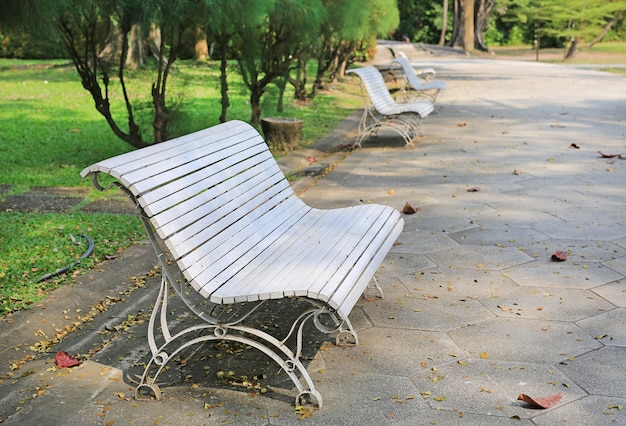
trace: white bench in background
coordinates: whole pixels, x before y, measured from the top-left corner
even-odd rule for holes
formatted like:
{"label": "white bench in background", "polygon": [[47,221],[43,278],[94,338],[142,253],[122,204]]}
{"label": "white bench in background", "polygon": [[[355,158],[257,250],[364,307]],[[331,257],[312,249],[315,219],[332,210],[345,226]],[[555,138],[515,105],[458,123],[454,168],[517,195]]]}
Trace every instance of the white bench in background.
{"label": "white bench in background", "polygon": [[445,82],[441,80],[433,80],[425,82],[420,79],[412,65],[406,57],[399,56],[394,59],[393,62],[399,64],[402,68],[405,79],[404,80],[404,86],[402,90],[404,96],[404,100],[409,102],[416,99],[425,98],[429,100],[437,107],[437,101],[446,89],[447,86]]}
{"label": "white bench in background", "polygon": [[[331,210],[320,210],[309,207],[297,197],[282,173],[262,137],[253,127],[241,121],[231,121],[211,128],[102,161],[82,170],[82,177],[91,175],[95,186],[104,191],[97,178],[101,172],[116,178],[114,185],[125,191],[136,205],[162,266],[162,285],[148,325],[151,356],[136,392],[136,398],[150,392],[159,400],[162,393],[155,382],[167,363],[185,348],[202,342],[228,340],[242,343],[260,350],[276,361],[289,376],[298,389],[296,404],[316,401],[321,407],[322,399],[300,358],[304,323],[311,318],[318,329],[328,333],[337,333],[337,342],[345,338],[358,345],[357,336],[348,317],[362,293],[369,288],[380,289],[375,280],[375,273],[404,226],[397,209],[380,205],[363,205]],[[298,315],[286,336],[274,336],[265,330],[244,323],[256,309],[270,299],[301,298],[306,308]],[[173,333],[167,307],[169,288],[174,290],[197,317],[197,324]],[[297,342],[290,348],[288,341]]]}
{"label": "white bench in background", "polygon": [[364,111],[359,124],[359,135],[354,145],[360,147],[365,138],[374,135],[382,127],[386,127],[401,135],[405,142],[406,146],[414,146],[412,139],[421,134],[421,121],[435,109],[431,101],[426,100],[398,103],[392,97],[381,74],[375,67],[368,66],[361,68],[352,69],[345,72],[355,74],[360,78],[364,101]]}

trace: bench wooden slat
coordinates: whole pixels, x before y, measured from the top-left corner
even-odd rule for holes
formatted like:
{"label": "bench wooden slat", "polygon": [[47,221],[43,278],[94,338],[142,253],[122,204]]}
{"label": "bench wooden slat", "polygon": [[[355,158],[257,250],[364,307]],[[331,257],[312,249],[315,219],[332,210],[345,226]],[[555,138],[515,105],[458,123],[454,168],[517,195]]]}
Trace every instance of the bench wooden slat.
{"label": "bench wooden slat", "polygon": [[[181,263],[188,278],[198,281],[207,281],[223,270],[221,266],[224,262],[230,264],[237,259],[236,253],[242,254],[254,249],[252,242],[268,235],[270,231],[276,227],[276,220],[270,221],[262,219],[270,210],[268,206],[255,210],[253,215],[245,220],[240,220],[226,232],[219,233],[211,240],[204,243],[212,249],[193,252],[181,259]],[[271,210],[282,221],[294,220],[290,217],[296,214],[302,215],[307,210],[307,206],[292,199],[288,199]],[[216,259],[216,254],[221,256]]]}
{"label": "bench wooden slat", "polygon": [[[242,269],[233,275],[232,279],[237,280],[240,290],[240,296],[236,301],[250,301],[272,297],[267,295],[276,294],[275,287],[282,288],[282,296],[294,295],[295,287],[292,291],[285,290],[285,282],[294,281],[300,284],[309,277],[312,262],[311,253],[322,244],[328,244],[329,250],[336,250],[332,242],[342,230],[350,226],[351,215],[347,209],[341,209],[333,220],[332,226],[323,226],[322,222],[325,218],[327,224],[329,220],[318,210],[313,210],[298,222],[285,234],[278,240],[273,242],[265,251]],[[293,280],[285,279],[294,274],[294,268],[298,268]],[[333,255],[327,251],[324,255],[329,256]],[[261,296],[256,296],[257,292]]]}
{"label": "bench wooden slat", "polygon": [[[177,244],[200,230],[201,224],[196,224],[189,229],[185,229],[188,225],[192,224],[200,218],[211,214],[215,215],[228,214],[236,209],[240,209],[239,213],[244,213],[252,209],[248,208],[247,202],[263,195],[270,196],[272,187],[282,184],[282,175],[277,171],[272,175],[268,175],[268,170],[261,165],[257,165],[245,175],[236,175],[220,184],[214,185],[213,189],[224,192],[221,196],[215,197],[213,191],[204,191],[192,198],[188,199],[161,213],[153,218],[157,231],[162,239],[171,236],[173,244]],[[204,222],[206,226],[212,222]],[[257,198],[256,204],[260,203]]]}
{"label": "bench wooden slat", "polygon": [[287,229],[301,218],[303,212],[306,211],[306,207],[298,204],[295,211],[293,206],[285,205],[292,210],[291,216],[284,216],[278,221],[266,221],[265,225],[257,228],[253,234],[249,234],[228,252],[228,257],[223,257],[215,261],[202,272],[196,279],[198,282],[207,282],[202,289],[202,294],[207,296],[210,295],[210,300],[215,303],[234,303],[234,298],[227,298],[215,292],[230,280],[225,278],[219,281],[213,279],[217,274],[231,267],[236,263],[246,262],[257,253],[266,248],[271,242],[275,240]]}
{"label": "bench wooden slat", "polygon": [[[174,180],[179,179],[195,171],[205,169],[211,165],[211,161],[216,162],[224,158],[225,151],[234,154],[249,144],[243,144],[242,141],[237,139],[237,136],[246,137],[249,135],[256,144],[263,144],[262,138],[256,136],[250,131],[239,135],[230,137],[218,143],[196,147],[185,152],[170,156],[155,155],[155,157],[163,157],[162,160],[166,163],[157,163],[153,165],[147,165],[140,169],[131,172],[122,176],[122,178],[134,183],[129,186],[133,193],[140,194],[146,194],[153,190]],[[167,164],[167,169],[163,170],[163,164]],[[211,150],[216,150],[212,154]]]}
{"label": "bench wooden slat", "polygon": [[168,141],[157,144],[101,161],[85,169],[81,172],[81,176],[85,178],[88,174],[100,172],[106,173],[118,179],[128,188],[130,183],[125,180],[123,176],[133,171],[141,169],[152,164],[157,164],[163,161],[169,155],[176,155],[180,144],[190,144],[190,148],[194,146],[210,145],[210,144],[220,140],[224,135],[228,135],[240,132],[249,132],[251,128],[241,125],[241,122],[234,121],[225,123],[220,129],[210,128],[206,129]]}
{"label": "bench wooden slat", "polygon": [[[228,179],[234,172],[228,169],[236,165],[242,169],[251,167],[259,162],[268,159],[266,148],[259,144],[242,151],[240,147],[236,146],[229,148],[226,153],[227,157],[217,163],[212,163],[220,153],[215,153],[210,156],[205,156],[204,161],[207,165],[180,178],[158,186],[150,192],[142,195],[140,202],[146,213],[151,217],[177,204],[179,200],[184,200],[215,185],[215,182],[220,182]],[[207,173],[206,167],[210,167],[211,173]]]}

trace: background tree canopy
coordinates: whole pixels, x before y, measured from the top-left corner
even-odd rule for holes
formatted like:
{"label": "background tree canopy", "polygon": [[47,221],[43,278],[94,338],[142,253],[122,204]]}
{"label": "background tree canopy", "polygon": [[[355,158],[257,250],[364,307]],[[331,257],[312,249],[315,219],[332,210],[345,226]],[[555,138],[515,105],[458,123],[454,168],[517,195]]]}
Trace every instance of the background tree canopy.
{"label": "background tree canopy", "polygon": [[[573,57],[581,43],[593,44],[601,40],[624,40],[626,0],[242,0],[59,0],[52,2],[37,0],[2,0],[0,4],[0,57],[29,58],[70,58],[83,86],[92,96],[95,107],[117,136],[134,147],[141,147],[168,139],[173,119],[173,103],[166,86],[179,58],[191,59],[198,52],[198,59],[217,61],[220,67],[221,107],[220,121],[228,120],[230,71],[237,70],[249,92],[250,122],[257,125],[262,117],[261,99],[271,84],[279,88],[278,112],[282,109],[283,94],[288,83],[293,86],[296,99],[303,101],[311,100],[325,83],[339,78],[350,63],[367,58],[373,53],[377,37],[417,42],[445,44],[470,50],[487,50],[494,45],[531,44],[543,47],[567,47],[566,58]],[[129,74],[139,67],[150,72],[149,103],[137,101],[131,94]]]}

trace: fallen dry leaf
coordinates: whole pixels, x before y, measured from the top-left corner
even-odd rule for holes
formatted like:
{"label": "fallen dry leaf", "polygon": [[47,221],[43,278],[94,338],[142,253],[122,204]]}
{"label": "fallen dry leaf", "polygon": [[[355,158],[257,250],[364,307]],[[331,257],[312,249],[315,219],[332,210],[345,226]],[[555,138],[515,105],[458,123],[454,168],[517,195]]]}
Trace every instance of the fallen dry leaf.
{"label": "fallen dry leaf", "polygon": [[55,363],[58,367],[67,368],[73,367],[79,365],[80,361],[76,358],[72,356],[68,353],[63,351],[59,351],[55,357]]}
{"label": "fallen dry leaf", "polygon": [[544,409],[551,408],[559,402],[563,396],[563,394],[557,394],[546,397],[538,398],[534,398],[524,394],[520,394],[517,399],[525,402],[534,408],[540,408]]}
{"label": "fallen dry leaf", "polygon": [[580,149],[580,147],[575,143],[571,143],[569,147],[569,148]]}
{"label": "fallen dry leaf", "polygon": [[413,207],[410,203],[406,202],[405,206],[403,208],[402,212],[405,214],[413,214],[421,210],[419,207]]}
{"label": "fallen dry leaf", "polygon": [[556,261],[566,261],[566,253],[562,251],[557,251],[553,253],[551,257],[551,260]]}
{"label": "fallen dry leaf", "polygon": [[467,192],[479,192],[482,190],[478,187],[472,187],[467,189]]}
{"label": "fallen dry leaf", "polygon": [[598,152],[602,158],[618,158],[623,160],[626,159],[626,156],[624,156],[620,154],[605,154],[601,151],[598,151]]}

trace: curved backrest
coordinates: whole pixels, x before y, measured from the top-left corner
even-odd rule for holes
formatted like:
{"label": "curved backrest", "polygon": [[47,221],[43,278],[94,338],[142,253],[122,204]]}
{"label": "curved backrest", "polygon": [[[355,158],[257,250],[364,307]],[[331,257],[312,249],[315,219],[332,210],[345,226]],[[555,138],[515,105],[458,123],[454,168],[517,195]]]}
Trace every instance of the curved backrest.
{"label": "curved backrest", "polygon": [[373,107],[379,112],[383,112],[388,108],[396,103],[391,96],[381,73],[374,67],[369,66],[361,68],[353,69],[346,71],[346,73],[353,73],[360,77],[363,86],[367,92]]}

